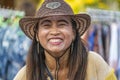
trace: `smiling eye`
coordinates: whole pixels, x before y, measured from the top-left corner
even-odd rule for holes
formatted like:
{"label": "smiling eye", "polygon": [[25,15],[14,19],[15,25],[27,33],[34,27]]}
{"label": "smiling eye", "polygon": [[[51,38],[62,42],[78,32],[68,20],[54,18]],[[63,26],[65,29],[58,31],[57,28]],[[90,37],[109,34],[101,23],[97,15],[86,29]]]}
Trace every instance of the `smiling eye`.
{"label": "smiling eye", "polygon": [[51,24],[51,23],[46,22],[42,24],[41,27],[46,29],[49,28],[50,28]]}
{"label": "smiling eye", "polygon": [[62,23],[58,25],[61,26],[67,25],[63,23]]}
{"label": "smiling eye", "polygon": [[43,26],[50,26],[52,24],[50,24],[46,23],[48,24],[43,24]]}
{"label": "smiling eye", "polygon": [[52,25],[50,20],[44,20],[40,22],[40,26],[43,28],[48,28]]}
{"label": "smiling eye", "polygon": [[58,23],[58,25],[59,27],[63,26],[67,26],[68,24],[64,22],[62,22]]}

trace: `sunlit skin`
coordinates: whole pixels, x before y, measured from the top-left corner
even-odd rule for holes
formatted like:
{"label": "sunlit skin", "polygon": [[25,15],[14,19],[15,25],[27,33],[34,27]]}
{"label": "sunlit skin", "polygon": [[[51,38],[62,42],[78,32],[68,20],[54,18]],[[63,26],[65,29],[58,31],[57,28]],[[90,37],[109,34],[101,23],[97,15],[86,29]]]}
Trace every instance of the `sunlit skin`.
{"label": "sunlit skin", "polygon": [[69,17],[63,16],[53,16],[49,17],[46,17],[40,20],[39,22],[38,37],[40,43],[45,50],[46,62],[47,65],[51,71],[54,77],[56,66],[56,61],[54,57],[58,58],[62,55],[63,55],[60,59],[59,61],[60,63],[59,80],[63,80],[66,79],[66,78],[68,71],[67,63],[69,54],[70,54],[70,46],[75,37],[75,35],[74,31],[72,27],[71,19]]}

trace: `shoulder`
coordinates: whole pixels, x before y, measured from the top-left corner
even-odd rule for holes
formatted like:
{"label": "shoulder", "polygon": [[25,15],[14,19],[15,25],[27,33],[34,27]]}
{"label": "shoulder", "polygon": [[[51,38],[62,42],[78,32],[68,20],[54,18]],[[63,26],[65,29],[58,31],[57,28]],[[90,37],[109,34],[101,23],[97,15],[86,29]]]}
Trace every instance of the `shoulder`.
{"label": "shoulder", "polygon": [[95,64],[93,65],[97,68],[95,69],[103,69],[107,70],[107,71],[111,69],[111,68],[106,62],[98,53],[91,51],[89,51],[88,56],[88,63],[90,63]]}
{"label": "shoulder", "polygon": [[[91,51],[89,51],[88,56],[88,65],[87,70],[88,76],[91,76],[96,77],[96,79],[100,80],[104,80],[107,75],[109,74],[112,69],[105,61],[98,53]],[[91,75],[91,74],[92,74],[93,75]]]}
{"label": "shoulder", "polygon": [[24,66],[24,68],[23,66],[14,78],[13,80],[26,80],[26,66]]}
{"label": "shoulder", "polygon": [[88,62],[92,61],[92,63],[96,64],[94,65],[100,67],[97,65],[101,65],[105,67],[105,65],[108,69],[109,66],[106,62],[98,53],[91,51],[89,51],[88,56]]}

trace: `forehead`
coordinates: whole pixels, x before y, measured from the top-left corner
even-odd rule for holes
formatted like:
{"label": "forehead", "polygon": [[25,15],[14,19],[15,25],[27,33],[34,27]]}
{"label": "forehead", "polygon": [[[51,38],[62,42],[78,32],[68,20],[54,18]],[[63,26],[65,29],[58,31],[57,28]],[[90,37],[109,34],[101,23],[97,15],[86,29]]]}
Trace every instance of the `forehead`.
{"label": "forehead", "polygon": [[60,20],[71,21],[71,18],[68,16],[59,16],[55,15],[53,16],[45,17],[39,20],[42,21],[48,20],[52,21],[56,21]]}

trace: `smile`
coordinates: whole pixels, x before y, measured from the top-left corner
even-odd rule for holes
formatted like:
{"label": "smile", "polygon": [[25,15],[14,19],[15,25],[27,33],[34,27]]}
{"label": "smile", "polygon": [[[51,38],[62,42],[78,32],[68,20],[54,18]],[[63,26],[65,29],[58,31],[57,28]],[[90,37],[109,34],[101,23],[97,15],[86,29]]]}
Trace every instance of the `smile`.
{"label": "smile", "polygon": [[50,39],[49,42],[50,44],[55,45],[59,45],[64,41],[61,39]]}

